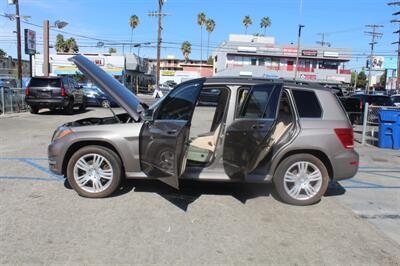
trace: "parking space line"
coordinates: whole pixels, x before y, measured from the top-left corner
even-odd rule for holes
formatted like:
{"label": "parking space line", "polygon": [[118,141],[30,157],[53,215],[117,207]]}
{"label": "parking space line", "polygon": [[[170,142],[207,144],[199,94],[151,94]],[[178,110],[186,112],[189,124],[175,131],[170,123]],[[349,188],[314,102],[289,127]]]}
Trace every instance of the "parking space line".
{"label": "parking space line", "polygon": [[384,187],[384,186],[377,184],[364,181],[356,180],[350,179],[352,180],[343,180],[344,182],[348,182],[357,184],[366,185],[368,187]]}
{"label": "parking space line", "polygon": [[56,175],[51,172],[51,171],[44,167],[28,159],[24,158],[18,160],[22,162],[23,162],[31,166],[40,171],[45,173],[54,178],[58,180],[63,180],[64,178],[64,177],[60,175]]}
{"label": "parking space line", "polygon": [[41,181],[59,181],[57,180],[52,178],[36,177],[19,176],[0,176],[0,179],[4,179],[17,180],[24,180]]}

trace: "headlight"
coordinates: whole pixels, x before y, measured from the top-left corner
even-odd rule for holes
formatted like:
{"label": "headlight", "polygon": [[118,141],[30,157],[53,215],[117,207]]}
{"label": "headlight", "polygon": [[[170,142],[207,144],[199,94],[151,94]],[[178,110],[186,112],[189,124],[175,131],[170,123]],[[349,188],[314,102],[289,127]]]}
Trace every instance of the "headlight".
{"label": "headlight", "polygon": [[63,127],[59,127],[61,128],[57,129],[53,135],[52,140],[53,141],[57,139],[63,138],[64,137],[74,132],[69,128]]}

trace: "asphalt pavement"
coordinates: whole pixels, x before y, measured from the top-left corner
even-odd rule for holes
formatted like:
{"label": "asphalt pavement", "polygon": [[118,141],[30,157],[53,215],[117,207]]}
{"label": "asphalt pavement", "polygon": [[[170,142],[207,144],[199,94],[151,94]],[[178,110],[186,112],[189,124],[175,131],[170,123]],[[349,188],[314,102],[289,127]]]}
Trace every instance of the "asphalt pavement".
{"label": "asphalt pavement", "polygon": [[371,147],[356,147],[361,155],[361,166],[359,174],[352,180],[332,184],[326,196],[316,205],[304,207],[297,207],[284,204],[277,198],[272,185],[251,185],[212,183],[183,181],[181,190],[177,191],[157,181],[139,180],[125,182],[119,191],[112,197],[104,199],[88,199],[80,197],[71,189],[64,179],[49,172],[46,159],[47,146],[54,130],[60,124],[85,117],[111,115],[108,109],[90,108],[85,112],[69,116],[45,111],[38,115],[23,113],[0,117],[0,264],[136,264],[191,265],[208,264],[251,265],[269,264],[360,265],[400,265],[400,155],[398,151],[381,150]]}

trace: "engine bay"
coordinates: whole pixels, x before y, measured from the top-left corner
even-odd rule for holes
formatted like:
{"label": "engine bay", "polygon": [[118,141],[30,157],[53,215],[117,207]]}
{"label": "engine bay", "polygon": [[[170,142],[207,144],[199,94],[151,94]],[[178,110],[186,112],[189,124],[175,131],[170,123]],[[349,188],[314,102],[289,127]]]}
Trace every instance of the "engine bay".
{"label": "engine bay", "polygon": [[124,114],[119,114],[115,117],[113,116],[109,117],[95,118],[87,118],[67,123],[63,126],[70,127],[91,126],[94,125],[106,125],[122,123],[134,123],[134,120],[126,113],[122,113]]}

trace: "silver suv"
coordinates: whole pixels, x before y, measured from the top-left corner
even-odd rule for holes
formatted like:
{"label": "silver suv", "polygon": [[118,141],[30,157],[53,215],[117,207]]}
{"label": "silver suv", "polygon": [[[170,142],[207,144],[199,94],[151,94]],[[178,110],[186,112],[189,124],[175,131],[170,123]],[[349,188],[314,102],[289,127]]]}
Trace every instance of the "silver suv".
{"label": "silver suv", "polygon": [[201,78],[182,83],[149,108],[121,84],[84,57],[79,55],[71,59],[85,75],[117,101],[126,112],[106,118],[88,118],[66,124],[56,129],[48,150],[50,169],[55,173],[65,175],[71,185],[79,195],[92,198],[105,197],[116,191],[122,178],[156,178],[178,189],[180,179],[235,182],[273,182],[282,200],[290,204],[309,205],[319,201],[326,191],[330,180],[339,180],[353,177],[358,169],[359,156],[354,150],[352,127],[337,97],[328,90],[322,87],[262,79],[242,78]]}

